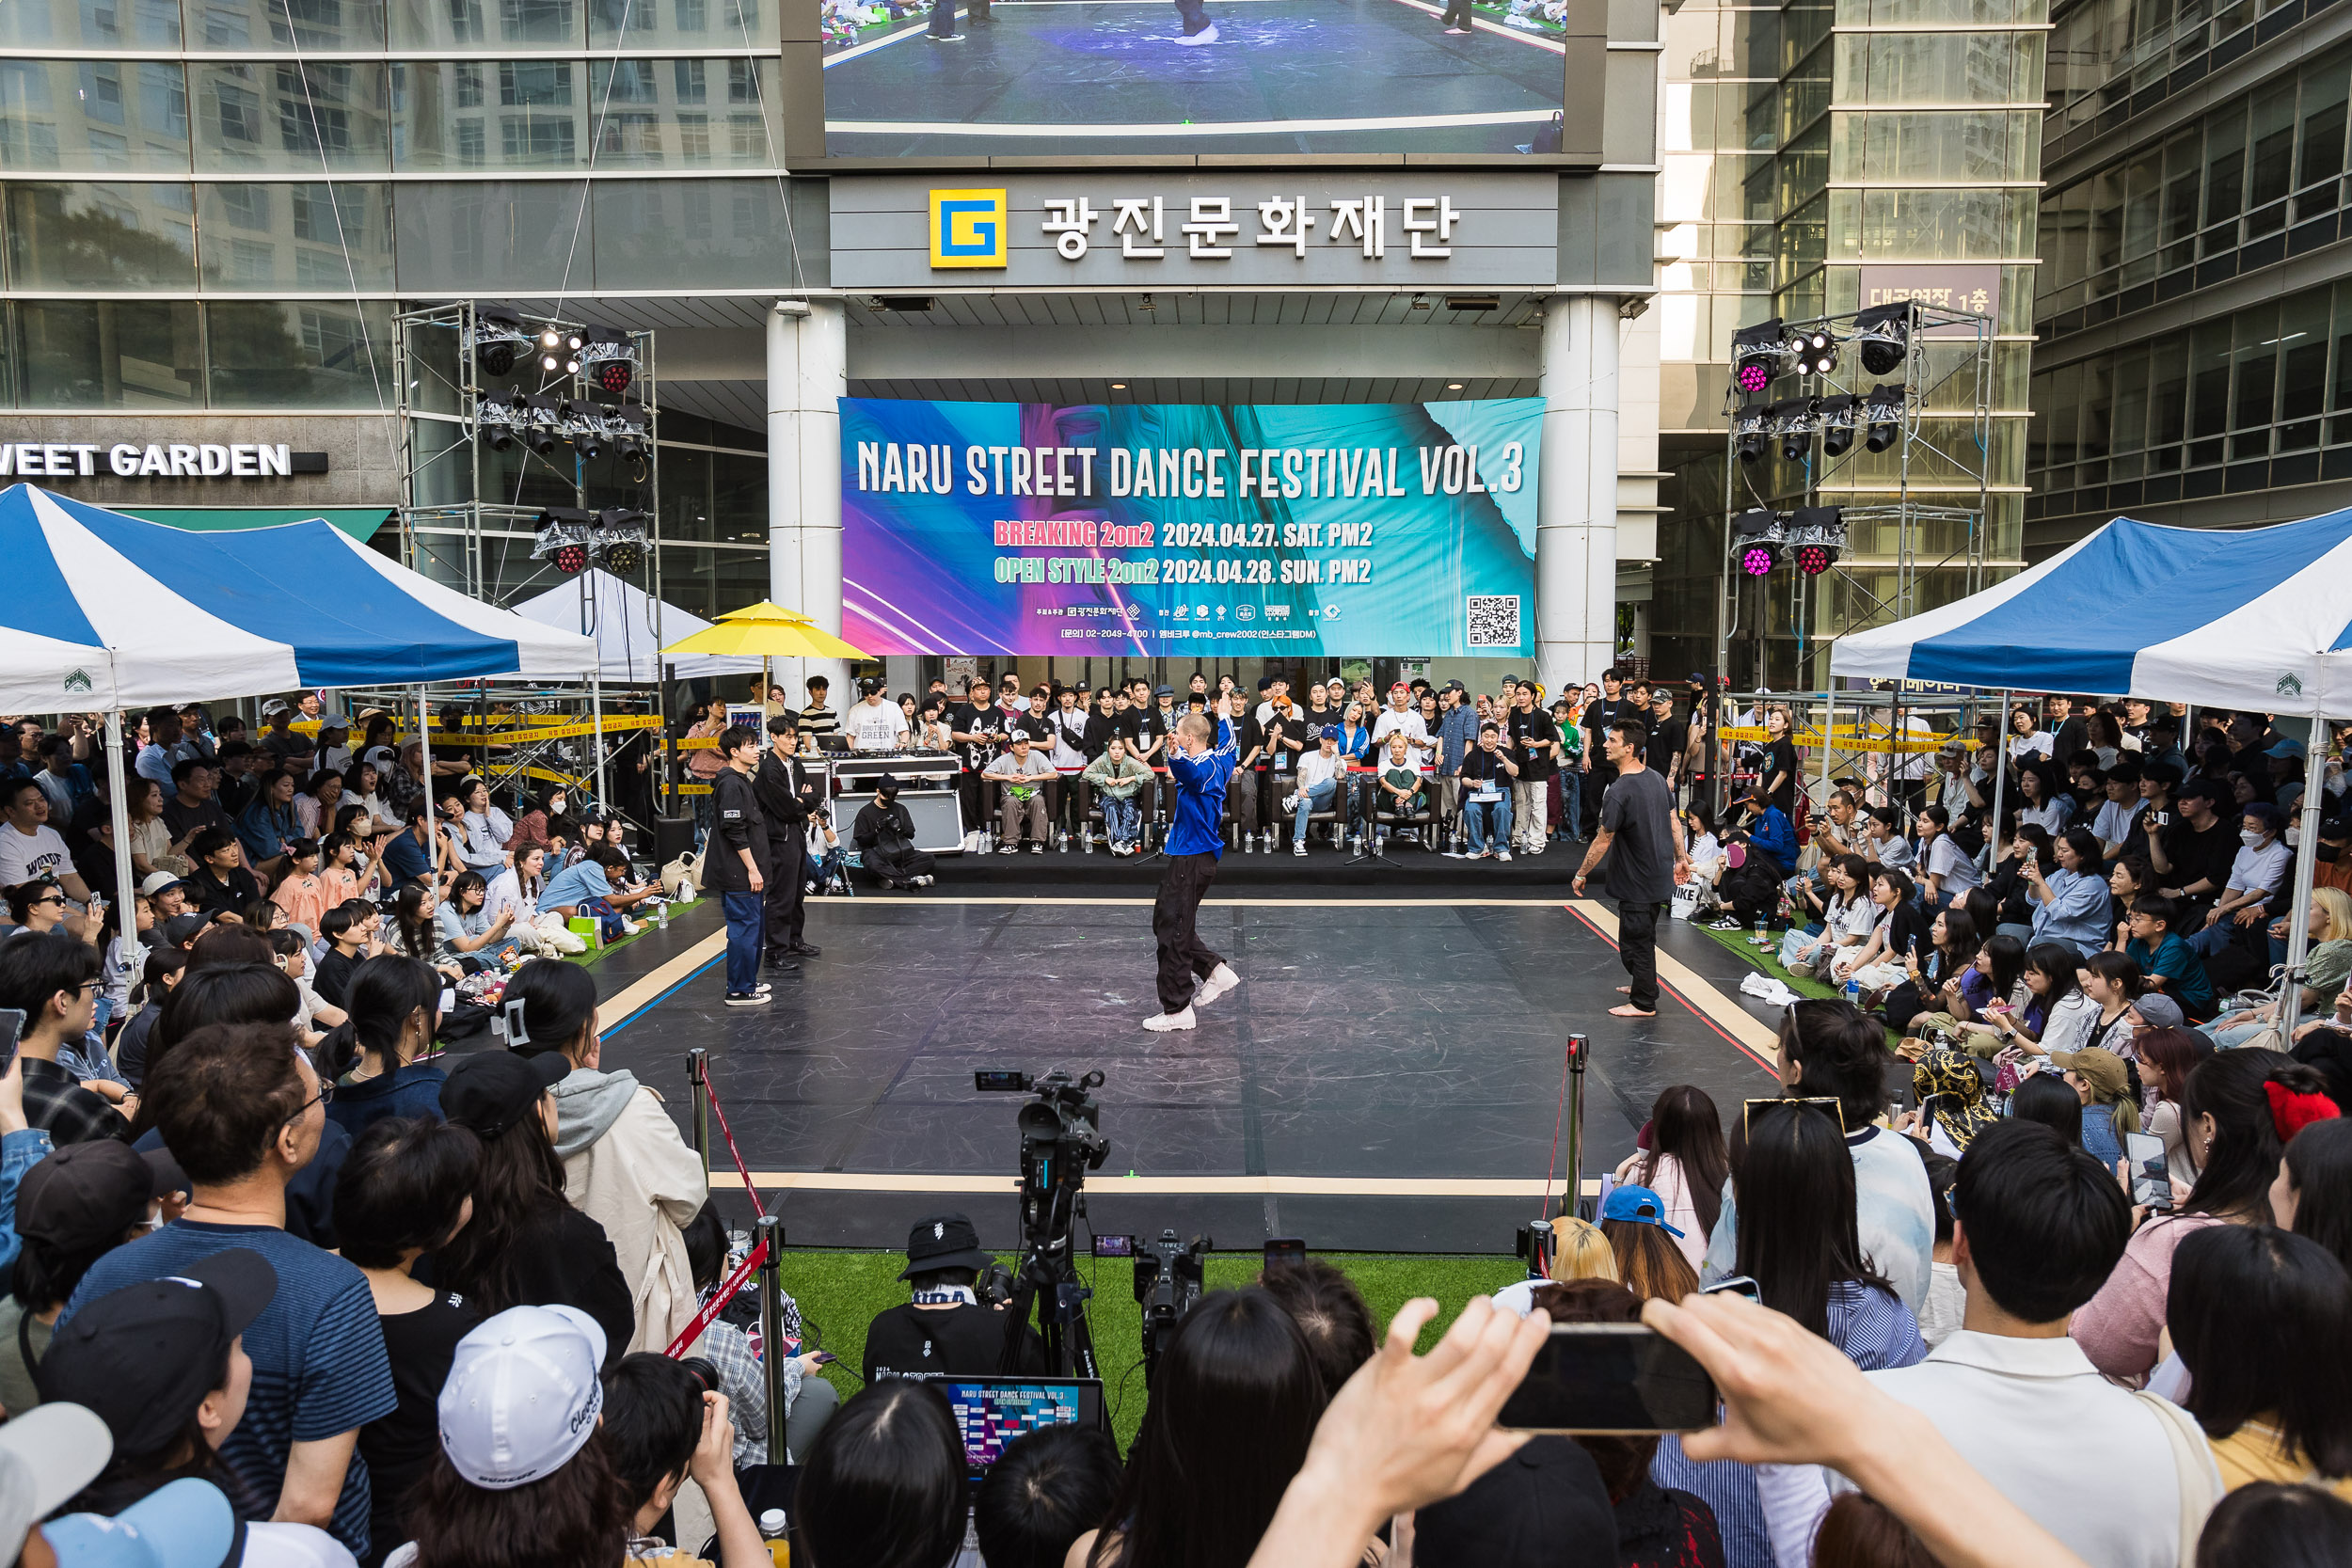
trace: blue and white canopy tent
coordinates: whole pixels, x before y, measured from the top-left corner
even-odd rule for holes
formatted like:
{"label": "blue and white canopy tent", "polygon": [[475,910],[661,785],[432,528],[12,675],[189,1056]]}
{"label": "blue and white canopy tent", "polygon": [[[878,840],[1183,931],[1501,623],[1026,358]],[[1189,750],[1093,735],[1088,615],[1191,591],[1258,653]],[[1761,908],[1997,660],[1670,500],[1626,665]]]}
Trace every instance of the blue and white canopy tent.
{"label": "blue and white canopy tent", "polygon": [[[1987,689],[2091,691],[2301,717],[2312,721],[2312,757],[2320,754],[2327,720],[2352,717],[2352,509],[2291,523],[2243,531],[2179,529],[2118,518],[2054,558],[1989,589],[1927,613],[1836,639],[1831,653],[1832,677],[1938,682]],[[2313,866],[2308,852],[2298,858],[2288,952],[2290,972],[2301,975]],[[2316,845],[2323,780],[2312,775],[2303,796],[2301,842]],[[2289,1027],[2297,988],[2288,988]]]}
{"label": "blue and white canopy tent", "polygon": [[422,685],[428,681],[513,675],[544,679],[592,679],[598,664],[594,640],[524,619],[425,578],[319,519],[238,531],[195,532],[143,520],[21,483],[0,490],[0,560],[8,575],[0,604],[0,712],[103,709],[108,716],[108,767],[119,893],[131,890],[120,714],[151,705],[310,687]]}

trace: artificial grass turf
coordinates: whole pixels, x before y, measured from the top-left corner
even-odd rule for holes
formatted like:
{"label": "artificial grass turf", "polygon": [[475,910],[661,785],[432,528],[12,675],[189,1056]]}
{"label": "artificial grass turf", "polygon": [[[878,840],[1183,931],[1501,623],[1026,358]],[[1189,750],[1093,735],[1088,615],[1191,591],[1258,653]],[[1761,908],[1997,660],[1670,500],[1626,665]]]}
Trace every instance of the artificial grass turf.
{"label": "artificial grass turf", "polygon": [[1779,934],[1773,932],[1773,945],[1769,949],[1753,946],[1753,932],[1747,928],[1733,930],[1717,930],[1700,921],[1694,927],[1730,950],[1750,964],[1780,981],[1802,996],[1835,999],[1842,995],[1840,989],[1816,979],[1797,976],[1778,960]]}
{"label": "artificial grass turf", "polygon": [[[787,1250],[782,1266],[783,1286],[821,1336],[821,1347],[840,1358],[823,1370],[846,1399],[860,1389],[866,1327],[877,1313],[908,1301],[908,1287],[896,1278],[905,1262],[902,1254],[826,1250]],[[1362,1291],[1379,1333],[1407,1299],[1430,1295],[1440,1304],[1440,1313],[1421,1341],[1425,1349],[1472,1294],[1487,1294],[1527,1275],[1514,1258],[1417,1255],[1329,1255],[1325,1259],[1345,1271]],[[1141,1313],[1133,1291],[1134,1268],[1129,1260],[1080,1259],[1079,1275],[1095,1292],[1087,1308],[1116,1437],[1123,1453],[1135,1437],[1145,1405],[1140,1340]],[[1212,1253],[1204,1271],[1208,1290],[1237,1287],[1253,1282],[1263,1263],[1259,1252]]]}

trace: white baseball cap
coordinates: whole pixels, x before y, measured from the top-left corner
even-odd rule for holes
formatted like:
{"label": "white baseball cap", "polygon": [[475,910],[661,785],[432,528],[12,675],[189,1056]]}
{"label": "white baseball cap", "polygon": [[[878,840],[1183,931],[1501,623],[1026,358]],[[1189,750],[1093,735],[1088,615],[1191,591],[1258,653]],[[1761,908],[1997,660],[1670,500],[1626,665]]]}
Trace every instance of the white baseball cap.
{"label": "white baseball cap", "polygon": [[113,1438],[103,1419],[82,1405],[62,1402],[39,1404],[0,1426],[0,1561],[15,1562],[32,1528],[98,1477],[112,1455]]}
{"label": "white baseball cap", "polygon": [[488,1319],[460,1339],[437,1405],[440,1444],[459,1475],[474,1485],[489,1490],[511,1490],[551,1475],[578,1452],[596,1428],[603,1398],[599,1371],[606,1349],[605,1334],[594,1319],[574,1307],[557,1305],[516,1307]]}

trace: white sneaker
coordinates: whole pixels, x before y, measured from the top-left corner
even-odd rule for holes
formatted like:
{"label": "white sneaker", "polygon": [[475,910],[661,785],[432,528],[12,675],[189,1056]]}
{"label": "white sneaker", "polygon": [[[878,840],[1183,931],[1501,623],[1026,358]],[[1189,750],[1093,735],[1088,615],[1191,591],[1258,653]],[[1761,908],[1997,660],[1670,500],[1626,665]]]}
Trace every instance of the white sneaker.
{"label": "white sneaker", "polygon": [[626,934],[634,935],[645,928],[643,923],[625,918],[621,924]]}
{"label": "white sneaker", "polygon": [[1496,858],[1501,862],[1506,863],[1512,861],[1511,851],[1506,848],[1499,851]]}
{"label": "white sneaker", "polygon": [[1294,842],[1292,852],[1295,856],[1304,857],[1308,853],[1307,845],[1303,841]]}
{"label": "white sneaker", "polygon": [[1014,842],[1007,842],[998,847],[997,853],[1009,855],[1018,853],[1019,845]]}
{"label": "white sneaker", "polygon": [[1181,36],[1175,40],[1180,46],[1196,47],[1214,43],[1219,40],[1218,27],[1213,23],[1200,33],[1187,36]]}
{"label": "white sneaker", "polygon": [[1152,1032],[1188,1031],[1197,1028],[1197,1020],[1192,1006],[1188,1005],[1178,1012],[1156,1014],[1143,1021],[1143,1028]]}
{"label": "white sneaker", "polygon": [[1216,1000],[1238,986],[1239,976],[1229,964],[1220,962],[1209,976],[1200,981],[1192,1003],[1197,1006]]}
{"label": "white sneaker", "polygon": [[1284,815],[1294,815],[1299,797],[1295,793],[1284,798],[1280,803],[1280,809]]}

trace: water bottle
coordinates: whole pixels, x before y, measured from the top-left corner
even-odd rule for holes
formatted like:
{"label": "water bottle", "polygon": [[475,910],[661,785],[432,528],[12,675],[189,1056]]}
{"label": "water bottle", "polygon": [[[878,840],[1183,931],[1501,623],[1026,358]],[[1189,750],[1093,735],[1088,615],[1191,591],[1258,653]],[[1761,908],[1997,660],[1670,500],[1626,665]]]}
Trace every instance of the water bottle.
{"label": "water bottle", "polygon": [[1057,852],[1066,853],[1068,848],[1069,841],[1069,835],[1066,830],[1061,830],[1058,834],[1057,847]]}
{"label": "water bottle", "polygon": [[1844,988],[1844,998],[1848,1004],[1860,1008],[1862,991],[1858,980],[1849,978]]}
{"label": "water bottle", "polygon": [[669,926],[667,911],[667,901],[658,899],[653,902],[656,929],[666,931]]}
{"label": "water bottle", "polygon": [[1767,926],[1766,919],[1763,913],[1759,911],[1754,923],[1753,945],[1761,948],[1769,946],[1769,940],[1766,933]]}
{"label": "water bottle", "polygon": [[774,1568],[789,1568],[788,1520],[783,1509],[767,1509],[758,1516],[757,1525],[761,1539],[766,1545]]}
{"label": "water bottle", "polygon": [[1082,825],[1081,842],[1082,846],[1082,853],[1089,855],[1093,852],[1094,843],[1091,832],[1090,824]]}

